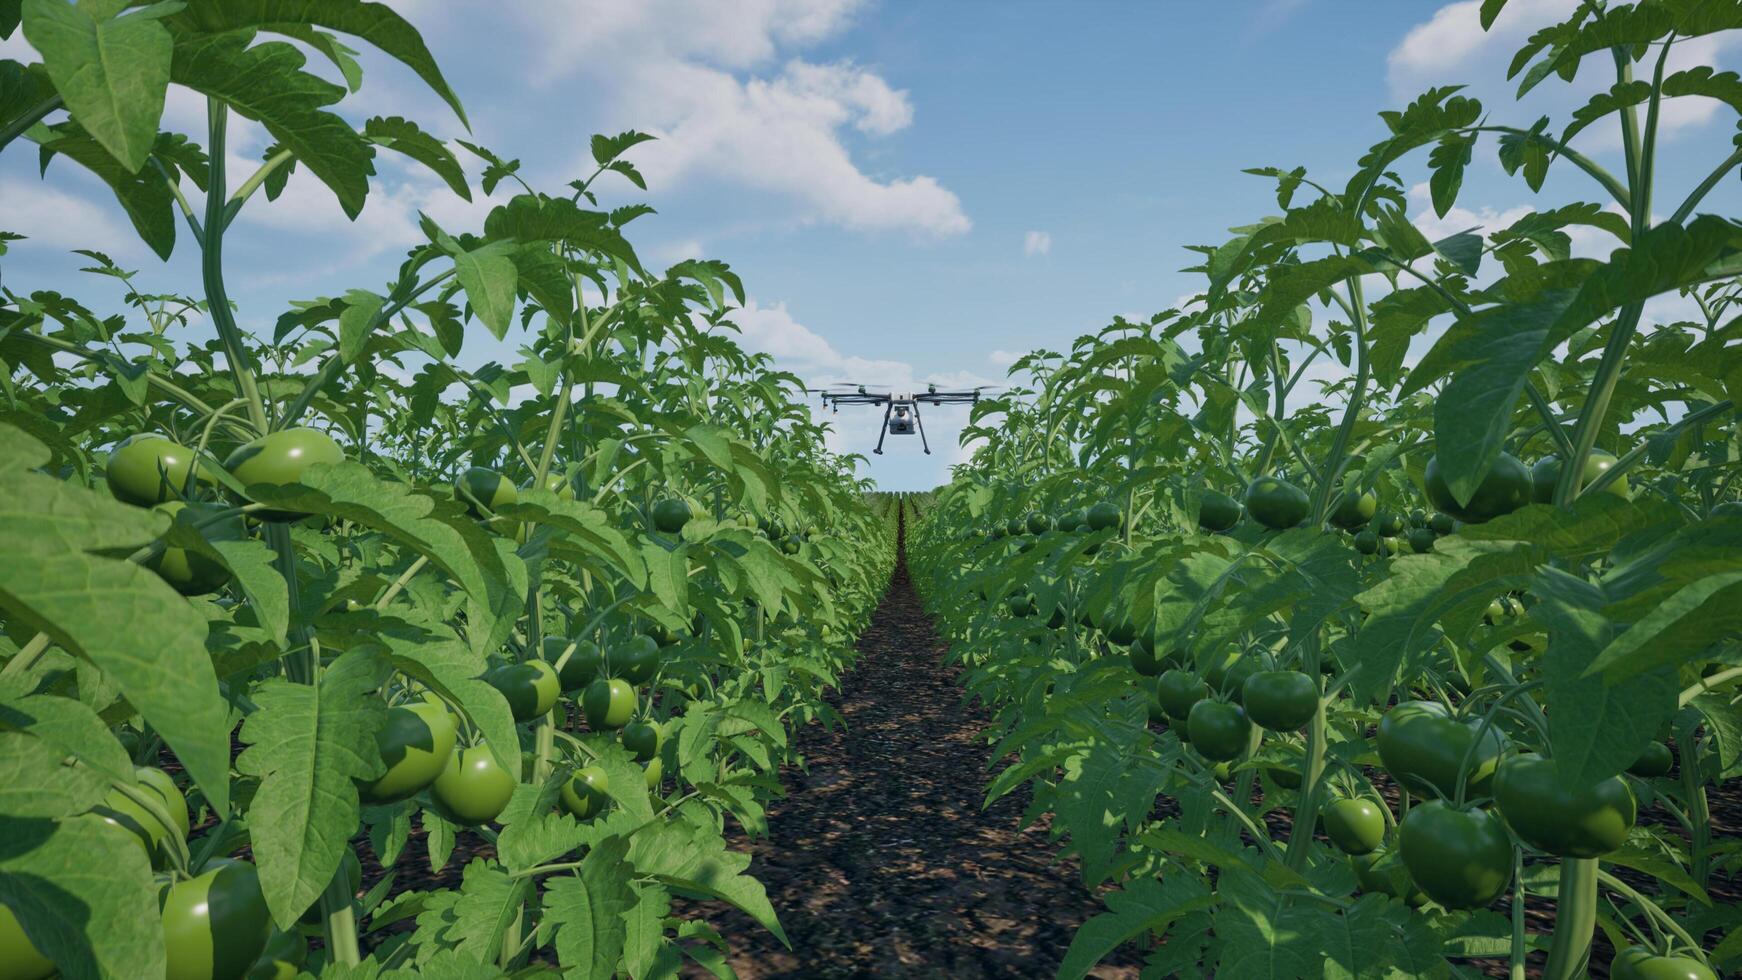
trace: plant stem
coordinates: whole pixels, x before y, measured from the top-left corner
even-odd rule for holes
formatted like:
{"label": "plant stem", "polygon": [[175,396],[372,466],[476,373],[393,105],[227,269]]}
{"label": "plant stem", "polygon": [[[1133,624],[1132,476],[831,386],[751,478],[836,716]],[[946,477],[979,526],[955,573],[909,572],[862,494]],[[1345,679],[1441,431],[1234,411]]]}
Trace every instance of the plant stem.
{"label": "plant stem", "polygon": [[1569,858],[1562,860],[1552,945],[1543,974],[1544,980],[1575,980],[1586,975],[1598,904],[1598,860],[1594,858]]}
{"label": "plant stem", "polygon": [[270,432],[270,424],[252,367],[252,361],[233,316],[223,279],[222,250],[225,202],[224,196],[227,123],[227,105],[215,97],[208,97],[208,145],[209,163],[201,267],[209,314],[219,335],[228,365],[236,383],[238,395],[247,400],[250,419],[259,433]]}

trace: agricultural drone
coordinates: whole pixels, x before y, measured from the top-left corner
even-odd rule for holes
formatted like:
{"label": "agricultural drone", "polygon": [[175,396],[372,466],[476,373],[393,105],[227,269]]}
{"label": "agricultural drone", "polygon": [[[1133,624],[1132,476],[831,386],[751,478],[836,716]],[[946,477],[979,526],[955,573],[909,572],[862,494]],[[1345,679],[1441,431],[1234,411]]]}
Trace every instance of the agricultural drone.
{"label": "agricultural drone", "polygon": [[960,391],[940,391],[935,384],[928,385],[925,392],[900,394],[867,390],[888,387],[842,382],[825,389],[807,389],[821,395],[824,406],[838,411],[840,405],[885,405],[883,421],[874,454],[882,455],[884,438],[889,435],[919,435],[926,455],[930,454],[920,414],[920,405],[971,404],[979,401],[981,391],[994,386],[982,386]]}

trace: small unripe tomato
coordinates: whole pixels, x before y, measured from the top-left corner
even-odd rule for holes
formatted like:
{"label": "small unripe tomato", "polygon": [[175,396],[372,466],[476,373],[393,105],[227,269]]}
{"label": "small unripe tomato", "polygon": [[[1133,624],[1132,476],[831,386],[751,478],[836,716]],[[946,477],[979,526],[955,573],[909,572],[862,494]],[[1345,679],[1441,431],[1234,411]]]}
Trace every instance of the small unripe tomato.
{"label": "small unripe tomato", "polygon": [[180,499],[197,467],[195,455],[192,450],[156,434],[142,433],[124,439],[109,452],[105,470],[105,479],[112,493],[118,500],[145,507]]}
{"label": "small unripe tomato", "polygon": [[515,785],[514,777],[498,764],[487,745],[477,745],[451,754],[447,766],[432,786],[432,797],[449,819],[463,826],[477,826],[494,820],[505,808],[511,799]]}
{"label": "small unripe tomato", "polygon": [[602,813],[609,804],[609,780],[603,769],[590,766],[578,770],[564,783],[560,792],[561,804],[567,812],[581,820],[590,820]]}

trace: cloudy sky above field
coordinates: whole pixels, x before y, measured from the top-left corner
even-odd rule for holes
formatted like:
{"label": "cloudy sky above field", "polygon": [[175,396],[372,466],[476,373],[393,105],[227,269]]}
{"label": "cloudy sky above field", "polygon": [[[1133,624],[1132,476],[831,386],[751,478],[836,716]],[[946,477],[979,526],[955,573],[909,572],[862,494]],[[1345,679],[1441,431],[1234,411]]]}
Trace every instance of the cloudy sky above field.
{"label": "cloudy sky above field", "polygon": [[[1572,109],[1611,78],[1547,83],[1518,103],[1504,68],[1524,36],[1566,14],[1574,0],[1513,0],[1490,33],[1478,27],[1478,2],[1357,4],[1325,0],[1243,0],[1237,3],[945,3],[886,0],[520,0],[487,5],[421,0],[389,3],[418,25],[466,107],[471,133],[403,67],[366,56],[364,88],[340,106],[351,119],[403,114],[444,137],[469,139],[521,160],[532,184],[551,191],[590,171],[588,136],[637,128],[660,137],[630,154],[650,183],[646,194],[621,181],[600,184],[607,205],[646,200],[659,211],[632,224],[632,238],[651,266],[696,256],[726,260],[744,277],[751,300],[735,318],[749,344],[815,383],[843,380],[905,387],[997,383],[1021,351],[1062,348],[1120,315],[1146,317],[1198,289],[1184,245],[1225,241],[1229,228],[1277,211],[1269,182],[1240,173],[1243,167],[1300,165],[1335,187],[1384,131],[1376,113],[1402,106],[1428,86],[1465,83],[1498,121],[1527,125],[1546,113],[1561,127]],[[246,324],[265,330],[287,303],[385,283],[426,212],[451,231],[476,229],[493,200],[460,201],[431,176],[386,155],[362,217],[350,223],[324,188],[300,173],[280,202],[246,209],[226,250],[231,288]],[[166,265],[135,244],[117,207],[83,172],[59,163],[40,181],[34,152],[18,147],[0,157],[0,228],[30,235],[0,265],[11,289],[104,289],[78,283],[71,248],[99,246],[143,271],[142,288],[194,292],[198,268],[186,241]],[[1479,148],[1457,210],[1441,218],[1428,207],[1424,156],[1404,162],[1417,222],[1431,237],[1508,223],[1529,208],[1600,198],[1564,166],[1538,197],[1499,169],[1492,142]],[[1685,98],[1667,106],[1661,201],[1676,200],[1726,152],[1734,127],[1716,103]],[[928,413],[934,456],[899,438],[866,472],[890,489],[927,488],[945,480],[965,411]],[[877,430],[869,408],[835,415],[837,447],[869,453]],[[1726,37],[1683,45],[1681,62],[1733,68],[1742,45]],[[165,127],[204,136],[200,101],[172,92]],[[1619,146],[1611,127],[1597,126],[1578,144],[1610,163]],[[1733,214],[1742,199],[1732,179],[1706,208]],[[0,44],[0,57],[31,57],[20,36]],[[256,158],[266,139],[252,132],[233,151]],[[510,352],[481,345],[478,359]]]}

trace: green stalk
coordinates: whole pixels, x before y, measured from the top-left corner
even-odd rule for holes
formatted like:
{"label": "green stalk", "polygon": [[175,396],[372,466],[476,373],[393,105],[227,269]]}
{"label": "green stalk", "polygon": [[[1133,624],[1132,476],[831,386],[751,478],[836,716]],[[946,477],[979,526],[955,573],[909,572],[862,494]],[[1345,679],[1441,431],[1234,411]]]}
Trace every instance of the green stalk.
{"label": "green stalk", "polygon": [[226,360],[236,383],[238,395],[247,400],[250,420],[260,434],[270,432],[270,424],[243,339],[234,319],[223,278],[222,253],[226,203],[224,197],[227,124],[227,105],[218,99],[208,97],[208,147],[209,159],[201,269],[209,312],[224,348]]}
{"label": "green stalk", "polygon": [[1343,418],[1339,425],[1329,454],[1325,461],[1311,501],[1309,523],[1314,526],[1322,525],[1328,513],[1334,485],[1340,477],[1346,461],[1349,441],[1363,403],[1366,385],[1370,375],[1364,298],[1358,274],[1348,278],[1350,315],[1356,338],[1357,372]]}
{"label": "green stalk", "polygon": [[1318,809],[1320,785],[1325,767],[1327,729],[1326,708],[1319,653],[1316,643],[1310,643],[1301,669],[1310,676],[1319,678],[1320,696],[1307,730],[1306,748],[1300,772],[1302,786],[1295,810],[1285,853],[1286,866],[1297,871],[1304,871],[1310,851],[1310,843]]}
{"label": "green stalk", "polygon": [[1509,980],[1525,980],[1528,954],[1526,919],[1526,887],[1523,881],[1523,854],[1516,846],[1513,850],[1513,889],[1510,898],[1511,940],[1509,951]]}
{"label": "green stalk", "polygon": [[1586,975],[1598,904],[1598,860],[1594,858],[1563,859],[1560,868],[1560,880],[1552,945],[1542,977],[1546,980],[1575,980]]}
{"label": "green stalk", "polygon": [[0,150],[30,129],[53,112],[63,107],[61,95],[57,93],[0,129]]}
{"label": "green stalk", "polygon": [[1679,756],[1681,777],[1688,817],[1691,827],[1692,877],[1703,888],[1707,887],[1710,874],[1711,816],[1699,758],[1699,748],[1695,739],[1689,738],[1689,744],[1682,746]]}

